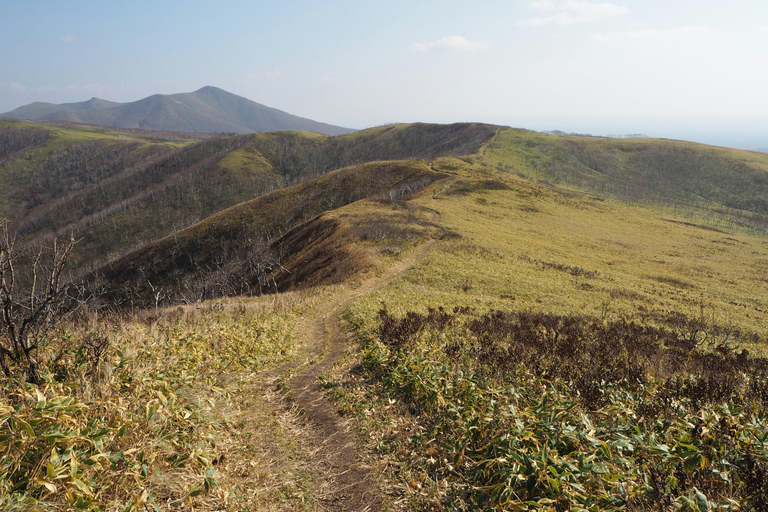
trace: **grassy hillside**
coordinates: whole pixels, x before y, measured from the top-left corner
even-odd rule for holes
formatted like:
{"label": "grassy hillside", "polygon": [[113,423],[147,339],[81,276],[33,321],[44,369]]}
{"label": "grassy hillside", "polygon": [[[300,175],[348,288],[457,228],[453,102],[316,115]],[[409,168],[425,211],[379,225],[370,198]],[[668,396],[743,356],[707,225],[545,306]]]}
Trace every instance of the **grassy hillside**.
{"label": "grassy hillside", "polygon": [[384,301],[420,305],[419,312],[431,307],[471,304],[478,307],[534,310],[611,319],[625,319],[648,325],[670,327],[674,313],[695,314],[703,304],[709,314],[714,313],[718,323],[739,325],[746,339],[768,339],[768,295],[764,294],[768,244],[762,237],[718,231],[686,223],[679,218],[650,206],[637,206],[589,194],[553,189],[518,179],[490,178],[462,161],[447,159],[435,162],[433,169],[460,174],[427,196],[421,194],[411,202],[437,212],[440,225],[461,237],[440,244],[422,265],[384,295],[370,299],[374,305]]}
{"label": "grassy hillside", "polygon": [[607,195],[629,201],[658,205],[683,212],[696,222],[715,227],[747,229],[765,233],[768,228],[768,154],[714,147],[680,141],[649,139],[611,139],[592,137],[552,136],[523,130],[503,129],[483,153],[483,161],[504,173],[511,173],[541,182]]}
{"label": "grassy hillside", "polygon": [[402,199],[443,177],[420,162],[394,161],[368,163],[339,170],[303,184],[273,192],[230,208],[186,229],[158,241],[102,268],[98,273],[112,291],[109,299],[142,303],[178,301],[189,302],[217,296],[285,291],[287,286],[338,282],[352,275],[358,266],[348,254],[348,222],[335,217],[315,218],[324,212],[364,199]]}
{"label": "grassy hillside", "polygon": [[768,448],[765,432],[768,302],[765,284],[768,244],[763,238],[696,227],[650,206],[633,206],[587,194],[552,189],[517,179],[489,179],[459,162],[444,161],[458,176],[416,196],[411,202],[438,213],[441,225],[455,235],[438,243],[426,258],[398,281],[365,297],[348,309],[347,316],[361,343],[360,359],[368,373],[339,373],[325,382],[346,414],[356,416],[370,435],[369,448],[382,456],[391,486],[402,488],[409,510],[563,510],[758,509],[766,505]]}
{"label": "grassy hillside", "polygon": [[179,138],[178,134],[161,132],[119,131],[69,125],[35,125],[3,120],[0,125],[3,148],[0,157],[0,177],[6,185],[0,193],[0,215],[9,219],[13,230],[25,241],[41,240],[53,233],[66,237],[72,232],[81,240],[76,250],[75,261],[80,269],[91,269],[197,222],[226,208],[283,187],[305,181],[342,167],[378,159],[431,158],[440,155],[472,153],[494,133],[495,128],[485,125],[404,125],[379,128],[339,137],[330,137],[301,132],[284,132],[235,137]]}
{"label": "grassy hillside", "polygon": [[[314,459],[320,448],[309,441],[318,432],[279,397],[300,367],[322,358],[325,338],[310,340],[316,319],[322,332],[330,310],[341,307],[358,343],[343,365],[323,374],[319,383],[335,401],[347,426],[361,433],[363,463],[375,469],[391,510],[761,510],[768,502],[768,439],[765,434],[767,398],[768,244],[763,237],[697,226],[665,209],[539,184],[489,168],[480,158],[440,158],[430,161],[372,162],[342,169],[231,208],[122,259],[110,279],[131,285],[146,302],[186,279],[195,294],[226,283],[230,293],[266,286],[303,289],[277,295],[156,310],[137,317],[104,319],[63,329],[41,356],[48,373],[43,385],[19,391],[12,380],[3,380],[0,433],[17,443],[3,451],[2,506],[109,508],[192,506],[197,510],[323,510],[323,488],[317,483],[329,469]],[[401,275],[390,269],[410,259],[415,264]],[[95,350],[101,337],[109,340],[102,353]],[[273,264],[267,273],[258,274],[261,263]]]}

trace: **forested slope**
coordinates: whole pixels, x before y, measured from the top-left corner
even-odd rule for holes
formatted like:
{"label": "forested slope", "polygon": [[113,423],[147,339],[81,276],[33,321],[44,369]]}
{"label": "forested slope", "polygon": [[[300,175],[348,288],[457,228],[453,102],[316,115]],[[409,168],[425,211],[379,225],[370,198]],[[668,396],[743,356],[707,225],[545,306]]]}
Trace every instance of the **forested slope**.
{"label": "forested slope", "polygon": [[[274,192],[227,209],[199,223],[138,250],[100,269],[93,278],[111,291],[107,296],[112,303],[143,304],[177,302],[190,302],[221,296],[285,291],[287,285],[314,285],[350,276],[329,276],[329,270],[343,266],[347,248],[295,259],[303,251],[314,244],[327,244],[329,239],[345,236],[337,220],[315,218],[320,214],[363,199],[392,200],[406,198],[446,175],[430,170],[424,162],[392,161],[367,163],[338,170],[311,181]],[[314,268],[321,273],[308,272],[306,268]],[[318,266],[319,256],[324,263]]]}

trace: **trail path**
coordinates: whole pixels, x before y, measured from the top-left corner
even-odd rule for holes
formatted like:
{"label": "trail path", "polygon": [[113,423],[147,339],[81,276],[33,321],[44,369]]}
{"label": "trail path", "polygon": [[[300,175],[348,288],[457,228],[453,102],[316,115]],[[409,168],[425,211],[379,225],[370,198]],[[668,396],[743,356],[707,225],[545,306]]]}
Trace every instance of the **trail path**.
{"label": "trail path", "polygon": [[335,296],[332,303],[327,303],[306,319],[306,343],[310,347],[306,361],[316,361],[305,368],[288,382],[289,395],[296,405],[315,436],[314,443],[317,447],[314,492],[317,506],[320,510],[337,511],[377,511],[382,509],[382,494],[379,490],[369,468],[361,461],[360,452],[353,426],[338,414],[318,386],[318,377],[333,366],[342,356],[347,346],[346,335],[339,330],[339,315],[352,302],[379,287],[387,285],[423,259],[435,244],[436,240],[430,240],[415,249],[413,253],[389,269],[382,275],[367,280],[355,289]]}

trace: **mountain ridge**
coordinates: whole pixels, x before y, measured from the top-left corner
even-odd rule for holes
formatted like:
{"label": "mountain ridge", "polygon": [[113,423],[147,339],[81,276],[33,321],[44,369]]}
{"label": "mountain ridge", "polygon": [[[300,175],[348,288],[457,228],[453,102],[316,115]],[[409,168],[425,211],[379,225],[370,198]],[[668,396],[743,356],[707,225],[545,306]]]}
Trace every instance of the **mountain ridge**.
{"label": "mountain ridge", "polygon": [[83,102],[58,104],[37,102],[0,114],[0,117],[34,121],[65,121],[111,127],[196,133],[213,133],[218,132],[242,134],[284,130],[316,132],[326,135],[338,135],[350,133],[355,130],[316,121],[291,114],[253,101],[212,86],[205,86],[193,92],[166,95],[155,94],[133,102],[117,103],[95,97]]}

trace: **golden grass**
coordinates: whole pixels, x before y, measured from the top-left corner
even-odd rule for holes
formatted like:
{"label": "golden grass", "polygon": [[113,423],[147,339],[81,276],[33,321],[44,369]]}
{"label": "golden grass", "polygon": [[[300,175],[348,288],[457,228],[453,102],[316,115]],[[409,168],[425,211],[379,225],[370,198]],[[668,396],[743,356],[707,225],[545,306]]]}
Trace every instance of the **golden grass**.
{"label": "golden grass", "polygon": [[[0,507],[113,509],[130,510],[183,508],[200,510],[249,509],[270,510],[307,503],[309,490],[308,458],[295,415],[285,407],[271,380],[260,382],[254,377],[297,357],[305,349],[295,333],[303,314],[324,299],[327,289],[255,299],[228,300],[148,312],[140,315],[86,326],[70,331],[49,346],[46,383],[40,387],[28,386],[21,392],[10,382],[0,397],[0,450],[2,465]],[[108,338],[111,345],[96,367],[83,342],[95,334]],[[18,479],[28,482],[11,492]]]}
{"label": "golden grass", "polygon": [[[422,193],[412,202],[439,213],[439,223],[462,238],[442,241],[423,263],[409,272],[405,279],[365,300],[368,316],[383,300],[397,313],[440,306],[471,305],[482,311],[493,309],[533,310],[564,314],[580,314],[609,319],[624,319],[654,325],[664,325],[673,313],[693,314],[703,305],[721,325],[731,324],[746,333],[768,339],[768,289],[765,285],[768,266],[768,240],[747,235],[719,232],[687,224],[685,220],[649,207],[635,206],[574,192],[553,190],[517,179],[504,180],[508,190],[485,189],[482,181],[464,179],[435,188],[434,193]],[[750,350],[765,354],[765,346],[746,345]]]}
{"label": "golden grass", "polygon": [[[536,381],[537,375],[527,375],[513,385],[483,388],[472,367],[464,369],[465,355],[446,356],[451,341],[471,347],[472,335],[457,328],[452,332],[427,328],[399,353],[378,343],[379,311],[384,303],[391,314],[401,319],[408,312],[426,313],[428,308],[468,306],[476,309],[466,315],[474,318],[491,310],[534,311],[570,316],[585,315],[607,322],[624,320],[674,330],[673,314],[697,315],[702,309],[721,326],[732,326],[742,332],[742,346],[758,357],[768,354],[766,346],[768,240],[759,237],[717,231],[689,224],[685,218],[651,207],[632,205],[579,192],[549,188],[520,179],[490,180],[479,161],[438,159],[433,168],[456,175],[423,191],[409,201],[435,213],[446,233],[458,234],[441,239],[425,259],[397,280],[356,301],[345,314],[362,341],[363,351],[353,357],[362,359],[371,372],[337,371],[326,376],[326,385],[345,414],[356,416],[368,441],[368,449],[378,454],[385,484],[403,510],[464,510],[473,491],[489,490],[491,469],[479,477],[479,467],[515,468],[515,462],[501,446],[518,447],[534,439],[530,457],[552,438],[549,430],[517,435],[513,428],[499,427],[508,405],[504,393],[531,393],[537,408],[560,383]],[[468,474],[458,463],[473,440],[486,447]],[[541,428],[519,408],[513,410],[511,425]],[[611,404],[619,412],[634,407],[627,393]],[[512,495],[507,503],[491,509],[526,508]],[[452,387],[478,391],[451,398],[445,390]],[[578,398],[573,390],[563,388],[567,408]],[[608,419],[622,416],[602,409],[597,414]],[[430,417],[430,404],[442,411]],[[629,478],[624,469],[619,479]],[[605,487],[608,496],[616,491]]]}

